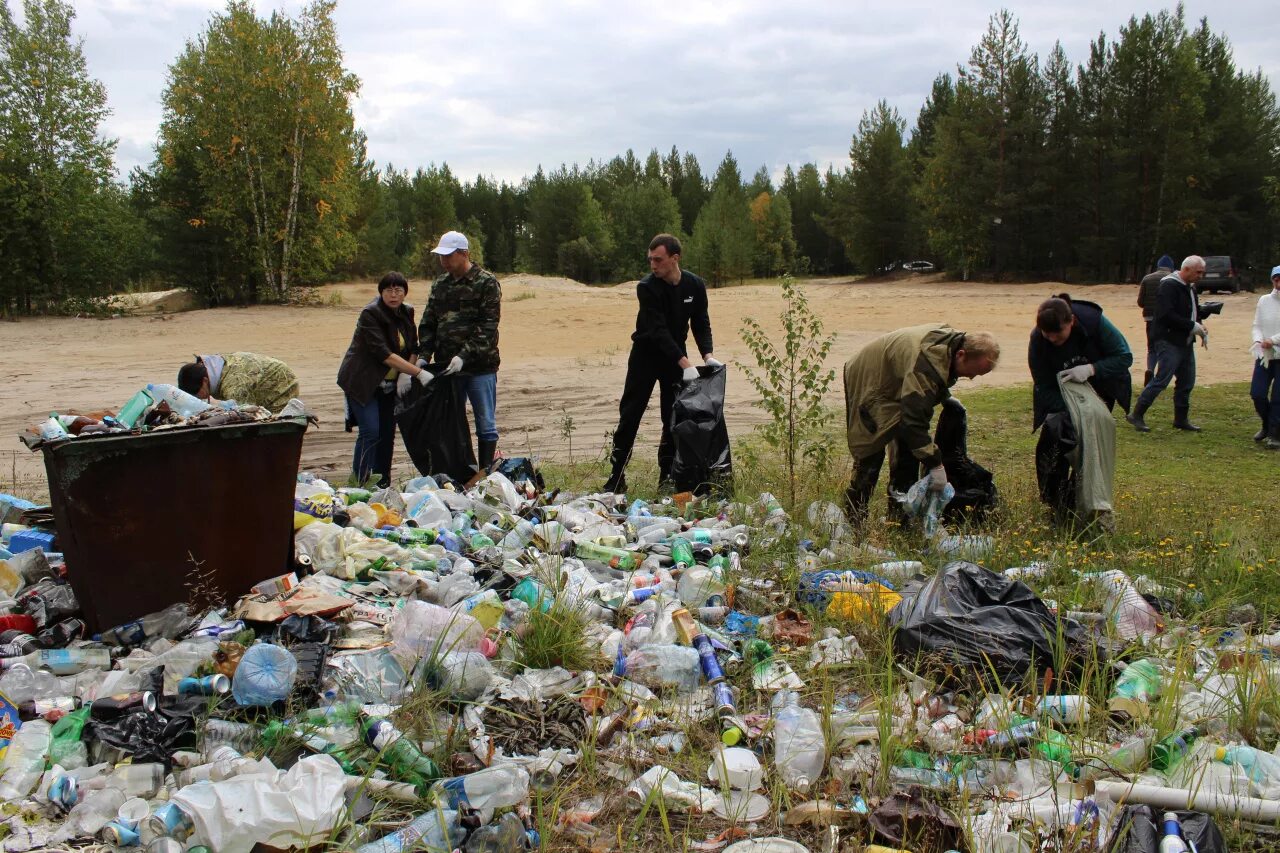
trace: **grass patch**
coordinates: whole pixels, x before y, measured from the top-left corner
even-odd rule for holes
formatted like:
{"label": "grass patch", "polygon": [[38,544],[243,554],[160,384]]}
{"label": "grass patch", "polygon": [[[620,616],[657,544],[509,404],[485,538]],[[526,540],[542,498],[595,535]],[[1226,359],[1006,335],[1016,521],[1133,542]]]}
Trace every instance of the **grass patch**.
{"label": "grass patch", "polygon": [[573,672],[594,668],[604,663],[597,647],[589,642],[585,634],[586,617],[581,609],[563,603],[563,599],[558,599],[545,611],[533,609],[517,640],[515,659],[520,666],[530,669],[541,669],[560,666]]}

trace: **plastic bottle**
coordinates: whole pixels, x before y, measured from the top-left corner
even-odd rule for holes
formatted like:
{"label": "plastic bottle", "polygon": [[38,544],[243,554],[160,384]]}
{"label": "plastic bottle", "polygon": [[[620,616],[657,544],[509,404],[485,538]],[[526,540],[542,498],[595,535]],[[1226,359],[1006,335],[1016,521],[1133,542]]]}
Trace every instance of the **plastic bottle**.
{"label": "plastic bottle", "polygon": [[1250,780],[1256,783],[1266,785],[1280,783],[1280,757],[1246,745],[1239,745],[1225,748],[1220,747],[1215,750],[1214,757],[1217,761],[1238,766],[1245,771]]}
{"label": "plastic bottle", "polygon": [[287,698],[292,690],[297,673],[297,661],[291,653],[283,647],[267,643],[257,643],[245,652],[235,672],[232,682],[232,692],[235,699],[241,706],[267,706]]}
{"label": "plastic bottle", "polygon": [[171,410],[185,418],[193,417],[209,409],[210,405],[172,385],[166,384],[147,384],[146,389],[148,394],[157,402],[166,402]]}
{"label": "plastic bottle", "polygon": [[813,710],[800,706],[798,694],[790,690],[782,690],[777,693],[772,702],[774,722],[773,733],[775,766],[784,782],[790,787],[803,792],[808,790],[821,774],[825,764],[825,754],[826,748],[818,715]]}
{"label": "plastic bottle", "polygon": [[57,697],[65,692],[57,676],[43,670],[34,670],[26,664],[13,666],[0,677],[0,691],[12,704],[20,706],[40,700],[45,700]]}
{"label": "plastic bottle", "polygon": [[122,789],[114,786],[83,792],[80,799],[69,813],[66,825],[75,836],[96,836],[107,823],[116,818],[119,809],[129,797]]}
{"label": "plastic bottle", "polygon": [[87,746],[82,739],[82,733],[90,714],[90,706],[85,705],[76,711],[63,716],[53,724],[51,731],[51,741],[49,753],[50,764],[57,764],[68,770],[86,766],[88,758]]}
{"label": "plastic bottle", "polygon": [[713,596],[723,595],[726,588],[720,573],[709,567],[696,565],[684,570],[677,585],[677,595],[687,607],[701,607]]}
{"label": "plastic bottle", "polygon": [[694,558],[691,544],[688,539],[683,536],[678,536],[671,539],[671,559],[677,568],[686,568],[694,564]]}
{"label": "plastic bottle", "polygon": [[254,750],[258,745],[262,736],[262,729],[252,724],[215,719],[207,719],[202,730],[202,742],[204,751],[207,755],[219,746],[229,746],[242,753]]}
{"label": "plastic bottle", "polygon": [[641,562],[641,555],[636,552],[620,548],[605,546],[589,541],[579,541],[573,544],[571,555],[583,560],[590,560],[602,563],[613,569],[632,570],[638,568]]}
{"label": "plastic bottle", "polygon": [[1162,687],[1161,672],[1157,663],[1149,659],[1142,659],[1129,664],[1116,680],[1112,695],[1108,701],[1108,712],[1115,714],[1120,714],[1136,719],[1145,718],[1149,710],[1148,702],[1159,695]]}
{"label": "plastic bottle", "polygon": [[1181,731],[1173,733],[1157,742],[1152,748],[1151,755],[1151,765],[1155,770],[1168,771],[1175,767],[1190,752],[1191,746],[1197,738],[1201,736],[1203,732],[1199,727],[1192,727]]}
{"label": "plastic bottle", "polygon": [[512,853],[526,848],[526,835],[524,823],[515,812],[507,812],[497,821],[480,827],[471,833],[464,848],[465,853]]}
{"label": "plastic bottle", "polygon": [[372,718],[365,725],[364,736],[366,743],[379,752],[379,761],[388,767],[392,776],[398,780],[414,784],[421,796],[432,783],[441,777],[439,768],[431,758],[423,754],[416,744],[406,737],[386,718]]}
{"label": "plastic bottle", "polygon": [[1160,627],[1160,617],[1133,584],[1127,575],[1117,570],[1110,570],[1093,575],[1105,584],[1107,592],[1107,599],[1103,611],[1114,627],[1118,636],[1127,640],[1143,637],[1148,638],[1156,635]]}
{"label": "plastic bottle", "polygon": [[51,743],[51,725],[42,719],[36,719],[23,724],[14,735],[0,764],[0,802],[14,802],[30,794],[35,788],[43,773],[46,759]]}
{"label": "plastic bottle", "polygon": [[499,546],[505,556],[516,556],[528,545],[532,542],[535,534],[534,524],[525,519],[520,519],[514,528],[501,539]]}
{"label": "plastic bottle", "polygon": [[233,777],[242,771],[257,766],[257,762],[244,758],[238,751],[228,746],[219,746],[211,752],[207,763],[188,768],[177,773],[177,782],[182,787],[204,781],[217,782]]}
{"label": "plastic bottle", "polygon": [[32,669],[47,668],[56,675],[73,675],[88,669],[111,669],[110,652],[104,648],[67,648],[65,649],[43,649],[15,658],[10,658],[0,661],[0,669],[8,670],[19,664],[24,664]]}
{"label": "plastic bottle", "polygon": [[422,814],[403,828],[380,839],[357,848],[356,853],[400,853],[407,850],[428,850],[437,851],[452,850],[462,842],[465,832],[461,826],[456,811],[432,809]]}
{"label": "plastic bottle", "polygon": [[1159,853],[1186,853],[1189,849],[1182,837],[1180,822],[1176,813],[1166,811],[1163,815],[1163,827],[1162,836],[1159,846]]}
{"label": "plastic bottle", "polygon": [[282,721],[277,720],[268,723],[262,732],[261,738],[264,746],[269,750],[274,748],[276,744],[289,737],[295,738],[310,751],[332,756],[347,774],[354,774],[358,772],[354,763],[343,750],[333,743],[314,733],[309,733],[303,729],[293,727]]}
{"label": "plastic bottle", "polygon": [[696,689],[701,679],[700,658],[698,651],[692,648],[670,644],[646,644],[637,648],[626,656],[625,671],[627,677],[643,685],[659,689],[672,687],[683,693],[691,693]]}
{"label": "plastic bottle", "polygon": [[42,440],[50,442],[68,438],[68,433],[55,411],[49,418],[40,425],[38,430]]}
{"label": "plastic bottle", "polygon": [[181,634],[192,622],[185,603],[176,603],[163,610],[115,627],[95,637],[95,640],[123,646],[137,646],[152,638],[161,637],[172,640]]}
{"label": "plastic bottle", "polygon": [[149,799],[155,796],[163,786],[165,777],[165,765],[158,763],[136,763],[117,766],[107,778],[105,784],[109,787],[116,787],[124,791],[128,796]]}
{"label": "plastic bottle", "polygon": [[524,602],[532,608],[536,608],[543,612],[547,612],[551,607],[556,595],[542,583],[533,577],[525,577],[511,591],[510,597]]}
{"label": "plastic bottle", "polygon": [[529,797],[529,773],[522,768],[511,766],[499,766],[486,768],[470,774],[442,779],[435,783],[432,790],[448,808],[455,809],[462,805],[477,810],[495,809],[519,804]]}

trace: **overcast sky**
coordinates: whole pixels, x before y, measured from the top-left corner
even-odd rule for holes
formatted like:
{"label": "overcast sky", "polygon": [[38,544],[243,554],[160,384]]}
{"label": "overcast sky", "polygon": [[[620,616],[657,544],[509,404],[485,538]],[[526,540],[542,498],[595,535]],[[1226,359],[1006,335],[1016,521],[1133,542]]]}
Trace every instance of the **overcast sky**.
{"label": "overcast sky", "polygon": [[[444,161],[464,180],[481,173],[514,182],[543,166],[611,158],[631,147],[642,159],[650,149],[693,151],[709,174],[730,148],[747,176],[765,164],[776,176],[787,163],[845,164],[851,135],[863,111],[884,97],[911,125],[936,75],[966,61],[998,5],[967,0],[881,3],[741,0],[726,2],[634,3],[621,0],[520,2],[434,2],[346,0],[337,7],[337,26],[347,65],[363,81],[354,112],[376,162],[410,168]],[[121,172],[151,161],[168,66],[223,4],[204,0],[73,0],[90,72],[105,83],[113,113],[103,131],[118,140],[117,161]],[[1129,16],[1168,7],[1146,0],[1125,5],[1105,0],[1058,0],[1009,6],[1020,21],[1022,38],[1042,57],[1060,39],[1074,65],[1086,59],[1089,42],[1102,30],[1112,39]],[[1273,82],[1280,80],[1280,22],[1274,0],[1195,1],[1185,5],[1190,25],[1206,14],[1213,30],[1230,38],[1239,68],[1263,70]],[[259,1],[260,12],[282,7],[294,15],[303,5],[295,0]]]}

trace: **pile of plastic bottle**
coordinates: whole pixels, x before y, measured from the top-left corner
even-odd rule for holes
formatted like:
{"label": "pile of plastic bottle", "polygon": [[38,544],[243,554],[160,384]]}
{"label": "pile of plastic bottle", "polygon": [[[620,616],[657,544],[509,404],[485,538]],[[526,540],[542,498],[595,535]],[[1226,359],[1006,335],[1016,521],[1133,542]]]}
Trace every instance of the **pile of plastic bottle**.
{"label": "pile of plastic bottle", "polygon": [[120,408],[118,414],[87,415],[50,413],[49,417],[21,437],[31,446],[91,436],[145,432],[153,428],[179,426],[201,422],[208,424],[307,417],[305,406],[300,400],[292,400],[277,414],[258,406],[242,405],[233,400],[206,402],[170,384],[152,383],[141,389]]}
{"label": "pile of plastic bottle", "polygon": [[[1162,615],[1123,572],[1097,573],[1098,613],[1074,613],[1100,636],[1142,651],[1118,656],[1109,695],[956,691],[898,664],[882,678],[844,679],[838,673],[869,670],[856,633],[878,628],[905,598],[939,547],[905,556],[858,543],[837,507],[815,503],[801,528],[768,493],[749,505],[685,498],[652,504],[611,494],[549,495],[495,472],[464,492],[424,476],[387,491],[337,488],[304,473],[295,491],[295,569],[216,607],[182,603],[87,637],[52,537],[10,521],[0,535],[0,735],[0,800],[9,805],[5,851],[100,845],[156,851],[250,851],[258,842],[282,849],[320,843],[363,853],[412,849],[502,851],[538,848],[548,826],[562,841],[595,851],[617,848],[619,833],[597,817],[617,806],[689,813],[727,830],[699,850],[795,850],[797,841],[838,850],[840,826],[860,841],[909,851],[914,827],[897,839],[874,820],[884,787],[932,791],[954,825],[957,850],[1107,849],[1122,801],[1155,807],[1163,838],[1182,841],[1188,810],[1266,824],[1280,817],[1280,758],[1244,740],[1247,697],[1280,681],[1266,653],[1280,638],[1231,635],[1199,647],[1193,662],[1175,660]],[[578,670],[522,666],[521,641],[545,618],[576,618],[599,665]],[[493,715],[503,703],[528,708],[569,707],[582,738],[513,750]],[[619,797],[566,798],[550,795],[572,779],[587,747]],[[668,768],[704,753],[705,778],[685,778]],[[1050,566],[1008,568],[1003,575],[1035,582]],[[956,542],[980,556],[991,542],[970,536]],[[0,511],[23,507],[0,495]]]}

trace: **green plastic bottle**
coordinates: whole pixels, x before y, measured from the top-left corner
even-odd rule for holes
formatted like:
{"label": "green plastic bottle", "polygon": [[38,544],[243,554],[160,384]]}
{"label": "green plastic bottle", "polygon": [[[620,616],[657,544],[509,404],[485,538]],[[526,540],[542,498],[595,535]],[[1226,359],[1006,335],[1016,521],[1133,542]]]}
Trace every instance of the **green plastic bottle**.
{"label": "green plastic bottle", "polygon": [[1172,769],[1183,760],[1190,751],[1193,742],[1204,733],[1199,727],[1192,727],[1171,734],[1157,742],[1152,748],[1151,759],[1151,766],[1156,770],[1167,771]]}
{"label": "green plastic bottle", "polygon": [[82,740],[82,733],[91,713],[91,706],[87,704],[76,711],[64,715],[52,726],[49,756],[50,764],[58,764],[65,767],[69,756],[77,754],[87,763],[87,748]]}
{"label": "green plastic bottle", "polygon": [[639,553],[619,548],[611,547],[588,541],[575,543],[572,550],[573,555],[581,559],[592,560],[603,563],[612,568],[626,570],[633,570],[639,567],[641,560]]}
{"label": "green plastic bottle", "polygon": [[685,537],[678,536],[671,539],[671,558],[674,564],[680,568],[685,568],[694,564],[694,558],[691,544]]}
{"label": "green plastic bottle", "polygon": [[283,739],[290,738],[298,740],[310,751],[329,755],[334,758],[346,774],[357,774],[356,766],[343,749],[316,734],[292,726],[282,721],[277,720],[268,724],[263,731],[262,740],[264,747],[268,750],[274,749]]}
{"label": "green plastic bottle", "polygon": [[432,783],[443,777],[436,763],[398,730],[390,720],[383,718],[372,718],[365,724],[364,735],[366,743],[379,752],[379,762],[388,768],[391,775],[398,780],[414,785],[418,795],[424,796]]}

